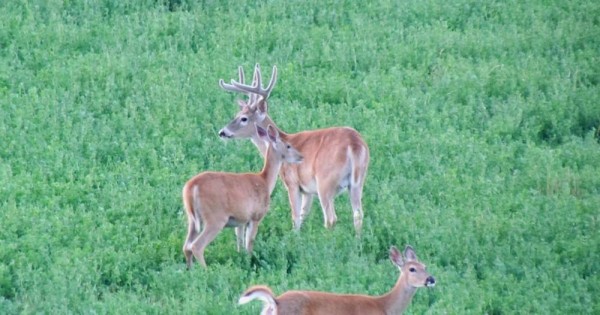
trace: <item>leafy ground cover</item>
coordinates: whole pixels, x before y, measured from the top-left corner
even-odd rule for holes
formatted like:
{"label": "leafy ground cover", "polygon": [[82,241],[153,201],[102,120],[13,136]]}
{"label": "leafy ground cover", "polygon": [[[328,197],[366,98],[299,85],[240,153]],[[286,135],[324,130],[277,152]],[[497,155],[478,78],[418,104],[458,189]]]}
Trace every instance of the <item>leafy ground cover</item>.
{"label": "leafy ground cover", "polygon": [[[258,314],[259,303],[237,307],[237,298],[249,284],[269,284],[277,294],[289,289],[312,289],[346,293],[382,294],[392,287],[399,273],[386,258],[389,246],[411,244],[439,282],[433,290],[419,290],[407,314],[579,314],[600,312],[599,250],[600,160],[600,5],[592,1],[376,1],[369,3],[346,1],[30,1],[0,2],[0,313],[201,314]],[[292,232],[286,189],[278,182],[270,212],[261,225],[252,257],[236,253],[233,231],[225,230],[206,250],[208,269],[186,271],[181,247],[186,231],[180,195],[184,181],[203,170],[246,171],[261,169],[262,159],[249,141],[221,141],[216,133],[236,113],[235,96],[219,89],[217,80],[235,78],[238,64],[249,70],[257,62],[266,67],[279,66],[279,80],[269,102],[271,117],[287,132],[339,125],[351,125],[362,133],[371,149],[371,163],[364,194],[365,221],[362,239],[355,239],[347,194],[336,199],[339,222],[334,231],[324,229],[318,203],[300,233]]]}

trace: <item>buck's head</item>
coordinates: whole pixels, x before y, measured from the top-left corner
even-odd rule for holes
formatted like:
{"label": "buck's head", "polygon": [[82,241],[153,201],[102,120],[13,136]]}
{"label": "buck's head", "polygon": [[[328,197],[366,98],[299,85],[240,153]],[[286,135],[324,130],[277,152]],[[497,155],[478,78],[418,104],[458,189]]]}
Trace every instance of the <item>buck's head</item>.
{"label": "buck's head", "polygon": [[244,84],[244,72],[241,66],[239,68],[239,83],[232,79],[230,85],[221,80],[219,82],[220,86],[226,91],[239,92],[244,94],[249,98],[246,100],[238,100],[240,110],[233,119],[224,127],[219,132],[220,138],[252,138],[256,133],[254,125],[258,125],[266,129],[269,122],[264,120],[268,117],[267,110],[267,100],[276,82],[277,74],[277,69],[274,65],[271,78],[267,88],[262,88],[260,66],[256,63],[252,85],[248,85]]}
{"label": "buck's head", "polygon": [[426,266],[419,261],[412,247],[411,246],[407,246],[404,252],[404,258],[396,247],[392,246],[390,249],[390,258],[393,263],[401,269],[402,275],[406,278],[409,285],[416,288],[423,287],[432,287],[436,284],[435,278],[426,271]]}

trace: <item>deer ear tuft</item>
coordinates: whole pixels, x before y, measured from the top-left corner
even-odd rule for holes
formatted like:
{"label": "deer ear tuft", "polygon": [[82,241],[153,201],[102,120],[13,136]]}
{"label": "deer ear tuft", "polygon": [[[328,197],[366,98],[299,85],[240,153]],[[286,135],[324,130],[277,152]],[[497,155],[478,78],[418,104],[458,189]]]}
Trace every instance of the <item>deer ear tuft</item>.
{"label": "deer ear tuft", "polygon": [[267,128],[267,134],[268,134],[271,141],[274,142],[278,141],[279,139],[279,135],[278,131],[271,125],[268,125]]}
{"label": "deer ear tuft", "polygon": [[407,261],[414,261],[418,260],[418,259],[414,250],[410,245],[407,245],[406,249],[405,247],[404,256],[406,257]]}
{"label": "deer ear tuft", "polygon": [[400,251],[394,246],[393,245],[390,249],[389,255],[390,259],[396,266],[401,267],[404,265],[404,260]]}
{"label": "deer ear tuft", "polygon": [[257,109],[259,114],[261,115],[265,115],[266,114],[268,110],[268,106],[266,101],[266,97],[261,96],[260,95],[255,103],[256,105],[256,109]]}
{"label": "deer ear tuft", "polygon": [[267,130],[266,130],[260,126],[256,124],[255,125],[255,126],[257,133],[259,137],[259,138],[264,139],[267,137],[268,137],[268,133]]}

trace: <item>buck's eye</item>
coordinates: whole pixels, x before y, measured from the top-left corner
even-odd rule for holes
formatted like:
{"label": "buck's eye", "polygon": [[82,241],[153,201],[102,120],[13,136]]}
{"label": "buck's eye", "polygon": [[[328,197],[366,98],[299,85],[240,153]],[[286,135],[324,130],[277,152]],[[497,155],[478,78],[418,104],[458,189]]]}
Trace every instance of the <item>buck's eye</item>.
{"label": "buck's eye", "polygon": [[248,118],[246,117],[242,117],[241,120],[241,122],[247,122]]}
{"label": "buck's eye", "polygon": [[287,149],[291,149],[291,145],[288,144],[287,147]]}
{"label": "buck's eye", "polygon": [[410,270],[408,271],[412,272],[416,272],[416,269],[413,267],[412,267],[408,269]]}

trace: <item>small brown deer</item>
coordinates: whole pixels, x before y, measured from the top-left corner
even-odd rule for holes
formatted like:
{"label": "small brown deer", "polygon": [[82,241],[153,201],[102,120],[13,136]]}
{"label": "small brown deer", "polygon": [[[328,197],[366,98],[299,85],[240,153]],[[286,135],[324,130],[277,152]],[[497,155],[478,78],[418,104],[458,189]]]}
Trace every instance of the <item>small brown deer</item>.
{"label": "small brown deer", "polygon": [[275,186],[278,173],[283,163],[300,163],[303,157],[297,150],[281,138],[277,130],[271,126],[264,128],[255,125],[255,132],[259,141],[264,141],[267,148],[263,170],[259,173],[243,173],[203,172],[190,179],[183,187],[183,200],[188,220],[188,233],[183,248],[188,269],[192,264],[192,254],[205,267],[204,251],[207,245],[211,242],[224,227],[235,227],[238,252],[243,245],[247,252],[251,252],[259,224],[269,210],[270,196]]}
{"label": "small brown deer", "polygon": [[356,234],[360,235],[363,219],[362,194],[369,161],[369,150],[366,143],[357,131],[348,127],[335,127],[288,134],[278,129],[268,114],[267,100],[276,83],[277,69],[274,65],[271,78],[267,88],[262,88],[260,67],[257,63],[254,72],[253,85],[245,85],[243,67],[239,67],[239,83],[232,79],[229,85],[220,80],[219,85],[227,91],[239,92],[249,96],[247,101],[239,100],[240,110],[232,120],[218,134],[223,138],[250,138],[264,157],[267,149],[263,141],[259,139],[253,129],[254,124],[264,127],[274,125],[282,138],[296,148],[304,157],[304,163],[282,165],[280,175],[288,191],[294,229],[299,229],[304,219],[310,211],[314,194],[318,194],[324,217],[324,225],[329,228],[333,227],[337,220],[334,204],[334,197],[345,189],[349,191]]}
{"label": "small brown deer", "polygon": [[404,252],[405,259],[398,249],[392,245],[389,258],[402,272],[392,291],[380,296],[354,295],[342,295],[325,292],[313,291],[287,291],[276,298],[272,292],[267,286],[253,286],[246,290],[239,300],[239,304],[244,304],[256,299],[262,300],[263,304],[261,315],[334,315],[339,314],[350,315],[401,314],[408,306],[417,289],[421,287],[433,287],[436,281],[426,270],[425,266],[418,259],[412,247],[407,246]]}

